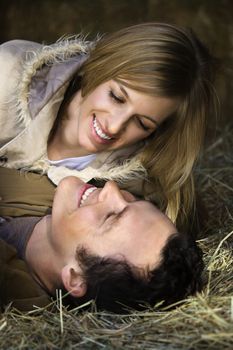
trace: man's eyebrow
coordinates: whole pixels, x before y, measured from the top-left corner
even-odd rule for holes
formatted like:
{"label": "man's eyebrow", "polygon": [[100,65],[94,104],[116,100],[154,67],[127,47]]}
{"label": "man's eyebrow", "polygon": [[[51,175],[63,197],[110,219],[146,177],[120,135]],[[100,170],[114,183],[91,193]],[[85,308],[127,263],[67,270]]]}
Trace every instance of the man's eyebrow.
{"label": "man's eyebrow", "polygon": [[[147,119],[154,123],[157,127],[159,126],[158,122],[156,120],[149,116],[141,115],[137,115],[139,116]],[[117,82],[118,85],[121,91],[125,96],[128,99],[130,99],[128,94],[124,87],[119,83]]]}
{"label": "man's eyebrow", "polygon": [[130,206],[126,205],[128,206],[125,206],[123,210],[115,215],[113,221],[115,224],[119,224],[119,221],[127,214],[130,209]]}
{"label": "man's eyebrow", "polygon": [[109,227],[110,229],[114,223],[114,225],[118,225],[120,224],[120,220],[127,214],[130,209],[130,206],[125,206],[123,210],[116,214],[112,214],[114,215],[110,222],[106,224],[105,220],[102,225],[103,225],[103,233],[107,233],[109,231]]}
{"label": "man's eyebrow", "polygon": [[[127,215],[130,210],[131,212],[132,206],[128,205],[122,210],[122,211],[114,215],[114,216],[110,223],[111,227],[114,224],[119,225],[121,220]],[[147,202],[147,200],[136,198],[137,199],[133,202]],[[103,233],[107,233],[109,229],[109,225],[108,224],[106,228],[103,228]]]}
{"label": "man's eyebrow", "polygon": [[[132,206],[130,205],[126,205],[128,206],[125,206],[123,210],[115,215],[113,219],[114,224],[115,223],[119,223],[120,220],[125,217],[128,213],[128,212],[132,210]],[[146,200],[138,198],[135,198],[135,201],[131,202],[130,204],[137,202],[147,202]]]}

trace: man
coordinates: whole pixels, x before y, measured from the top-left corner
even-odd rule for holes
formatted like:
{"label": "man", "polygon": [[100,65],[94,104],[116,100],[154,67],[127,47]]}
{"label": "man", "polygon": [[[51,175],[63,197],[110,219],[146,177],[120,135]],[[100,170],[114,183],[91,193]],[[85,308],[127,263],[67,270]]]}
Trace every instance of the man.
{"label": "man", "polygon": [[2,224],[0,230],[0,237],[17,249],[19,256],[25,260],[34,279],[41,288],[51,295],[55,295],[56,289],[60,288],[69,293],[69,303],[81,304],[94,298],[97,308],[120,312],[126,307],[139,309],[143,308],[143,304],[152,305],[163,300],[165,305],[175,302],[198,290],[200,286],[200,276],[203,266],[200,251],[193,240],[188,235],[177,233],[175,227],[168,218],[149,202],[138,200],[128,192],[120,190],[114,182],[107,182],[103,188],[98,188],[85,184],[80,180],[74,177],[66,177],[59,185],[56,191],[53,204],[52,214],[40,218],[19,218]]}

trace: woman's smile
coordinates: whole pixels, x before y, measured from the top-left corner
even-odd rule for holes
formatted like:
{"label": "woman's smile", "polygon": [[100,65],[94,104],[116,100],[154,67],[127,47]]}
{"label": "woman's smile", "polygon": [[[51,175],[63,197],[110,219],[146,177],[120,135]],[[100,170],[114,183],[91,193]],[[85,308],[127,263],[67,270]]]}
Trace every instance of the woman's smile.
{"label": "woman's smile", "polygon": [[108,144],[114,142],[115,138],[109,135],[111,134],[107,133],[104,131],[100,123],[98,122],[96,117],[94,113],[92,120],[91,121],[92,136],[93,134],[94,140],[95,142],[103,144]]}

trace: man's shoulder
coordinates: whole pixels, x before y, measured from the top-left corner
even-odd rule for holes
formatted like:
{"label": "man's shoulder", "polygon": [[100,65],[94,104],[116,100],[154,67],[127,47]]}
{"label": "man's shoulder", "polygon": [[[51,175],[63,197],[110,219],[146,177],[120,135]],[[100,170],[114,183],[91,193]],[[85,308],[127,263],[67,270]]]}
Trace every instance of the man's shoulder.
{"label": "man's shoulder", "polygon": [[51,300],[47,293],[45,292],[31,276],[27,264],[23,260],[18,258],[17,253],[13,246],[10,245],[1,239],[0,240],[0,304],[2,309],[11,303],[12,306],[22,311],[27,311],[32,310],[35,306],[39,307],[43,307],[51,303]]}

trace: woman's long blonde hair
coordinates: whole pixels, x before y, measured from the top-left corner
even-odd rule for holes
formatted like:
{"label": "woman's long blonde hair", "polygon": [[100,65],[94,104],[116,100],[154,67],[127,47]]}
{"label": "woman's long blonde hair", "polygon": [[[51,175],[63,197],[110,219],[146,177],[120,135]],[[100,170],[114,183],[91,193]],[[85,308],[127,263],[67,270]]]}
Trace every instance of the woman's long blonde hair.
{"label": "woman's long blonde hair", "polygon": [[[207,49],[191,30],[182,29],[175,26],[162,23],[145,23],[126,28],[112,34],[107,35],[100,39],[92,50],[88,59],[82,67],[82,95],[86,96],[99,85],[107,80],[114,79],[133,89],[154,96],[173,97],[181,99],[179,107],[175,114],[168,118],[149,139],[140,156],[142,162],[149,174],[149,182],[155,184],[156,194],[160,199],[160,206],[175,223],[179,213],[179,221],[183,222],[194,206],[194,189],[192,177],[192,169],[202,146],[208,118],[215,100],[215,93],[212,85],[213,77],[213,60]],[[146,181],[144,188],[146,193],[147,183]]]}

